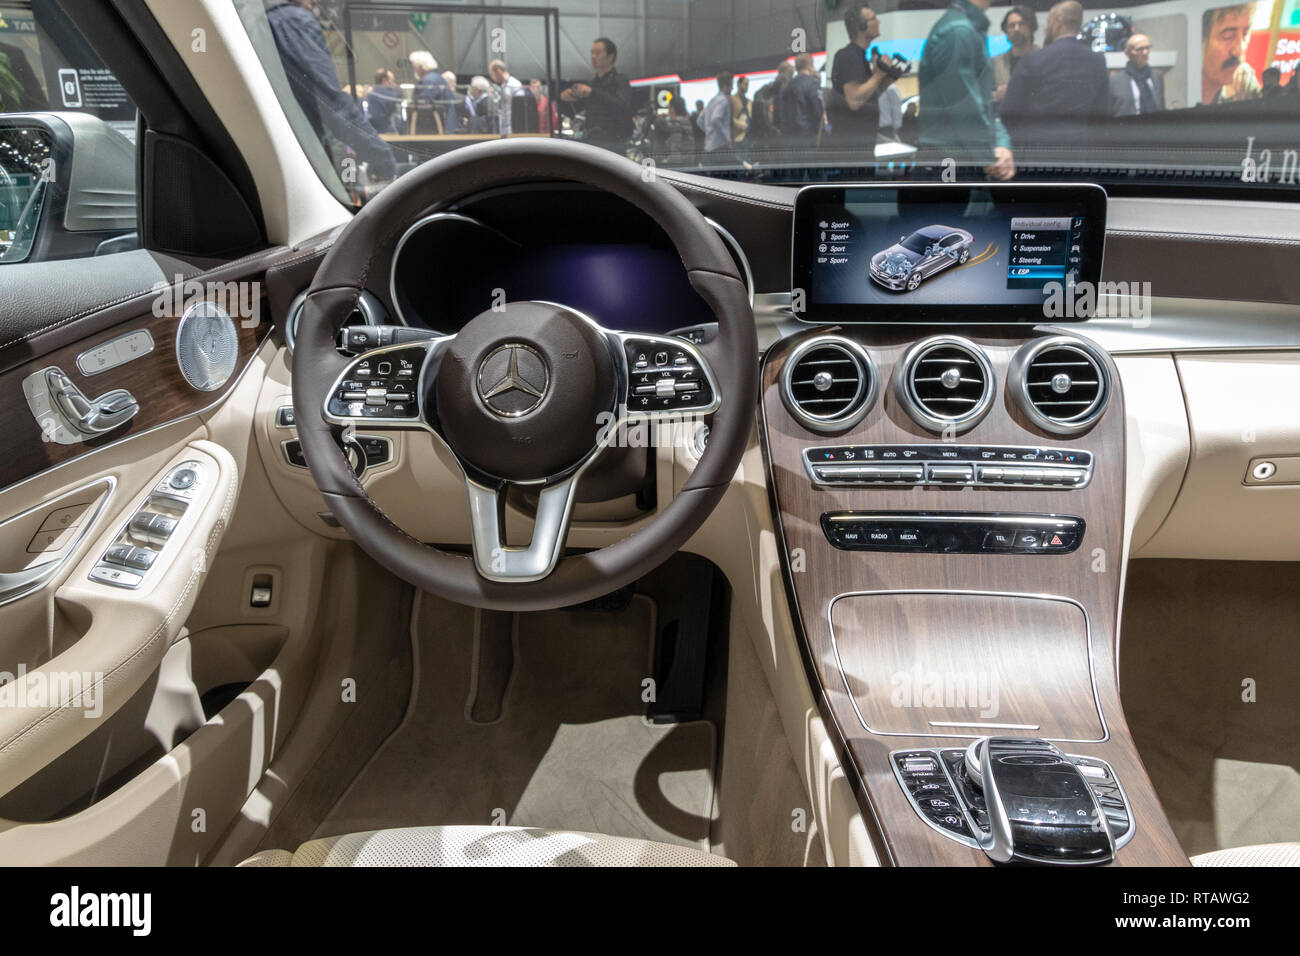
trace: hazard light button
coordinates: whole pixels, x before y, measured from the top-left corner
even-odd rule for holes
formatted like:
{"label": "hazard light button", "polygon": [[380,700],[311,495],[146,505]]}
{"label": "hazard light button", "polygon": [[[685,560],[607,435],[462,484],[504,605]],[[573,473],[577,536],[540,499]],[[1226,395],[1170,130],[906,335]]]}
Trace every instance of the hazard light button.
{"label": "hazard light button", "polygon": [[1066,551],[1073,548],[1077,540],[1077,532],[1067,531],[1052,532],[1041,532],[1042,542],[1041,547],[1045,550],[1053,550]]}

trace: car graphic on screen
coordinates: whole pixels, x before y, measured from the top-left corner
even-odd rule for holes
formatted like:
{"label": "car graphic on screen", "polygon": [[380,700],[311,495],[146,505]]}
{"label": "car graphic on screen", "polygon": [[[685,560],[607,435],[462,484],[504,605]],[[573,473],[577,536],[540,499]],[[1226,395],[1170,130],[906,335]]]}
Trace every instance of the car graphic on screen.
{"label": "car graphic on screen", "polygon": [[892,290],[914,291],[923,280],[956,263],[964,264],[969,259],[973,235],[965,230],[940,224],[931,224],[903,237],[895,244],[875,254],[870,263],[870,276],[877,283]]}

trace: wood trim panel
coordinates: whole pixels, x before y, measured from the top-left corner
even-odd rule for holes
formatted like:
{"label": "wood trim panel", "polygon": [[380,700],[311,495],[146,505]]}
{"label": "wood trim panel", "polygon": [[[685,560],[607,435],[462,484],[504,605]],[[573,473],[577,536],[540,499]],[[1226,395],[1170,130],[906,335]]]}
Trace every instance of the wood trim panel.
{"label": "wood trim panel", "polygon": [[973,725],[954,732],[1002,734],[1008,725],[1026,725],[1025,733],[1060,740],[1103,740],[1105,735],[1094,697],[1086,615],[1080,605],[1066,601],[1020,594],[888,593],[857,593],[833,600],[830,611],[836,664],[862,729],[881,734],[942,734],[931,721]]}
{"label": "wood trim panel", "polygon": [[[1112,395],[1108,409],[1085,434],[1062,439],[1039,430],[1024,417],[1006,391],[1007,368],[1017,348],[1028,340],[1025,329],[987,329],[967,337],[984,349],[994,370],[997,399],[983,421],[954,439],[961,444],[1045,445],[1089,450],[1095,457],[1093,480],[1083,489],[876,487],[815,487],[806,475],[800,454],[808,445],[938,443],[941,437],[918,426],[898,403],[891,386],[895,365],[918,336],[906,330],[869,327],[854,329],[817,329],[788,338],[769,349],[764,366],[760,401],[773,510],[779,534],[787,589],[804,646],[806,665],[825,719],[840,734],[844,757],[857,772],[865,816],[878,822],[877,844],[896,865],[992,865],[985,855],[940,835],[920,819],[895,780],[888,758],[889,751],[921,747],[964,746],[978,731],[950,736],[893,736],[871,733],[862,726],[836,662],[836,647],[879,679],[883,667],[915,657],[923,643],[961,641],[970,644],[963,659],[983,658],[984,667],[1010,671],[1030,663],[1015,653],[1017,645],[1037,641],[1045,621],[1003,611],[955,636],[944,615],[930,611],[903,630],[876,626],[867,633],[840,633],[832,644],[828,608],[835,597],[846,592],[910,590],[965,591],[1059,596],[1077,602],[1088,615],[1095,696],[1109,737],[1103,742],[1062,744],[1068,752],[1105,758],[1119,775],[1135,811],[1138,832],[1116,858],[1115,865],[1188,865],[1138,755],[1123,715],[1118,689],[1116,645],[1124,554],[1124,408],[1118,373],[1111,367]],[[819,527],[822,513],[847,510],[1061,513],[1083,517],[1088,527],[1080,547],[1070,554],[1012,555],[851,552],[832,547]],[[859,425],[829,437],[807,430],[788,413],[780,397],[779,380],[785,360],[804,338],[835,331],[868,348],[880,377],[876,403]],[[1051,712],[1069,737],[1087,737],[1096,720],[1080,691],[1076,652],[1047,666],[1037,661],[1032,693],[1023,674],[1008,674],[1005,685],[1017,688],[1015,711]],[[925,652],[935,660],[954,653],[945,649]],[[1040,736],[1036,731],[1005,731],[1011,735]]]}
{"label": "wood trim panel", "polygon": [[[224,284],[207,297],[221,303],[236,320],[239,358],[230,380],[221,390],[205,392],[192,388],[182,376],[175,356],[175,334],[186,299],[160,316],[147,312],[0,374],[0,395],[5,396],[5,454],[0,457],[0,490],[83,455],[158,426],[192,415],[220,402],[231,391],[272,327],[270,307],[263,293],[253,314],[242,319],[236,292]],[[141,405],[137,415],[118,429],[85,443],[65,445],[45,440],[42,428],[29,409],[21,386],[24,377],[50,366],[57,366],[92,400],[112,389],[126,388]],[[92,376],[83,375],[76,362],[81,353],[141,328],[153,336],[154,350],[139,358]]]}

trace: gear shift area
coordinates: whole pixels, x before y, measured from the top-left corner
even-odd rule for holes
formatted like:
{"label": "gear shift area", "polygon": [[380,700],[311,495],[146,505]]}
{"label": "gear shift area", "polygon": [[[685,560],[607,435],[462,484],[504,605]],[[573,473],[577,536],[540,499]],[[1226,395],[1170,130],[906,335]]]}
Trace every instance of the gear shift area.
{"label": "gear shift area", "polygon": [[951,748],[899,751],[890,754],[895,775],[918,813],[928,824],[954,840],[984,851],[993,862],[1069,865],[1108,863],[1134,835],[1133,813],[1109,763],[1097,758],[1065,754],[1048,740],[1020,737],[981,737],[964,749]]}

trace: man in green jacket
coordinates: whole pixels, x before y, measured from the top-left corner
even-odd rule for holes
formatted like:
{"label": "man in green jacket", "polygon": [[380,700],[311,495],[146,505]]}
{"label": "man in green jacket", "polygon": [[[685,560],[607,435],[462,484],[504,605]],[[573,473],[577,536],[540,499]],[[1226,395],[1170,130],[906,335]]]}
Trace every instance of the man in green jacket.
{"label": "man in green jacket", "polygon": [[979,162],[991,178],[1006,181],[1014,176],[1015,168],[1009,135],[993,109],[993,71],[986,40],[989,22],[985,12],[992,0],[952,0],[952,4],[930,31],[925,44],[919,69],[919,146],[940,149],[960,162]]}

